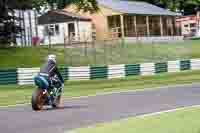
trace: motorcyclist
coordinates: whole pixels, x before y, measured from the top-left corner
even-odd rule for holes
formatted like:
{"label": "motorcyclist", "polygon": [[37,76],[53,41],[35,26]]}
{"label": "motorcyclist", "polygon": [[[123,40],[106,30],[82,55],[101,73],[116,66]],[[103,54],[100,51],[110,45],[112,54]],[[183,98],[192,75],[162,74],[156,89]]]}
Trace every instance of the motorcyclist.
{"label": "motorcyclist", "polygon": [[[56,62],[56,55],[51,54],[47,56],[49,57],[48,58],[46,63],[40,68],[40,72],[39,72],[38,76],[35,77],[35,81],[36,85],[40,86],[41,88],[45,90],[44,93],[45,93],[49,90],[47,89],[52,89],[53,85],[53,83],[52,79],[53,79],[55,75],[57,76],[59,80],[58,83],[59,81],[63,90],[64,86],[64,80],[57,67]],[[49,99],[49,102],[54,102],[51,100],[52,98],[51,96]]]}

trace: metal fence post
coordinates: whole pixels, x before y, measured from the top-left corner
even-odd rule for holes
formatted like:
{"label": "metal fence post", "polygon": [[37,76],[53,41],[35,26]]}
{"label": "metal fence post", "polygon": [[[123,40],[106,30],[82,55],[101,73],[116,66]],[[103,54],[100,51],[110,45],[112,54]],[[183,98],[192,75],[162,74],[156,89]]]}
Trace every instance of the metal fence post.
{"label": "metal fence post", "polygon": [[84,50],[84,56],[87,57],[88,56],[87,49],[87,41],[85,39],[84,43],[84,47],[85,45]]}
{"label": "metal fence post", "polygon": [[98,63],[96,62],[97,58],[97,54],[95,45],[95,41],[93,39],[92,42],[92,46],[94,59],[94,64]]}
{"label": "metal fence post", "polygon": [[125,61],[125,57],[126,59],[124,52],[125,41],[124,38],[121,38],[121,45],[122,51],[121,49],[122,55],[121,54],[123,62],[124,64]]}
{"label": "metal fence post", "polygon": [[152,61],[154,61],[156,52],[155,50],[155,46],[154,43],[156,42],[152,41]]}
{"label": "metal fence post", "polygon": [[113,53],[112,46],[113,44],[112,43],[108,45],[110,45],[109,49],[110,47],[110,58],[108,55],[108,59],[111,59],[111,60],[109,60],[107,61],[112,63],[113,59],[112,61],[112,54],[113,54],[112,51]]}
{"label": "metal fence post", "polygon": [[106,40],[102,41],[104,42],[104,49],[103,47],[104,51],[104,63],[106,66],[107,62],[107,58],[106,47]]}
{"label": "metal fence post", "polygon": [[66,41],[65,28],[66,27],[63,27],[63,31],[64,43],[64,61],[66,68],[67,66],[68,63],[67,62],[67,52]]}

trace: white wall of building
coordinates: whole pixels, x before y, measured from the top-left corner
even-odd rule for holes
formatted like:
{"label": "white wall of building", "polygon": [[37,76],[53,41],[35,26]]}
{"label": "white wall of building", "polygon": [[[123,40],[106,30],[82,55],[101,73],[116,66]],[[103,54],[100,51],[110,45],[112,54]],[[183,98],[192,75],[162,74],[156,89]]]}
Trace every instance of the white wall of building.
{"label": "white wall of building", "polygon": [[178,21],[179,24],[180,22],[182,33],[182,35],[187,36],[191,36],[189,37],[193,36],[200,37],[200,20],[198,20],[198,18],[194,15],[190,16],[184,16],[181,18],[177,19]]}
{"label": "white wall of building", "polygon": [[[50,36],[50,42],[53,44],[63,44],[64,42],[64,34],[65,30],[64,32],[65,23],[61,23],[57,24],[59,27],[59,34],[52,36]],[[39,25],[38,28],[38,35],[41,41],[41,44],[44,45],[48,45],[49,43],[49,37],[47,33],[45,33],[45,26],[49,26],[47,25]]]}
{"label": "white wall of building", "polygon": [[182,35],[195,34],[197,33],[197,28],[196,21],[194,20],[190,20],[186,21],[183,21],[181,25],[182,31]]}
{"label": "white wall of building", "polygon": [[[73,37],[73,41],[82,41],[80,42],[87,41],[92,41],[92,26],[91,22],[73,21],[72,22],[60,23],[54,24],[59,26],[59,34],[50,37],[51,43],[52,44],[63,44],[64,42],[64,38],[65,38],[67,42],[69,38],[69,32],[68,25],[70,24],[74,24],[75,30],[75,36]],[[48,45],[49,43],[49,39],[48,35],[45,34],[45,26],[48,26],[46,25],[39,25],[38,27],[38,31],[39,37],[42,41],[43,46],[44,45]]]}
{"label": "white wall of building", "polygon": [[90,22],[79,22],[80,28],[79,26],[80,32],[80,40],[83,41],[92,41],[92,23]]}

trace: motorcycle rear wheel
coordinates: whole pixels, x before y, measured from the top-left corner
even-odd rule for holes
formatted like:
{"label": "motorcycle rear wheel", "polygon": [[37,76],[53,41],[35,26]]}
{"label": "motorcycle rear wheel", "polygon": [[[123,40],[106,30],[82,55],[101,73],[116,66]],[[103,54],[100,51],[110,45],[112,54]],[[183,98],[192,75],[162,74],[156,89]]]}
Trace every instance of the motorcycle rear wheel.
{"label": "motorcycle rear wheel", "polygon": [[45,102],[46,96],[47,95],[43,94],[43,90],[41,89],[37,89],[33,92],[32,96],[32,100],[31,101],[32,105],[32,109],[36,111],[38,111],[42,110]]}

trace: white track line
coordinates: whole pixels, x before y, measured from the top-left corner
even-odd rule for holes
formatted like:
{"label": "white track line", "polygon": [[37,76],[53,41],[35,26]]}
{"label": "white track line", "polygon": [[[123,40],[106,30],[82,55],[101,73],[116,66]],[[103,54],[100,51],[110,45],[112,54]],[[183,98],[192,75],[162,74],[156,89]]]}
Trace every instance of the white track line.
{"label": "white track line", "polygon": [[174,112],[187,109],[192,108],[200,108],[200,105],[194,105],[190,106],[186,106],[174,109],[162,111],[152,113],[141,115],[136,116],[135,118],[143,118],[147,117],[154,116],[161,114],[167,113]]}
{"label": "white track line", "polygon": [[[200,108],[200,105],[194,105],[190,106],[187,106],[175,109],[168,110],[164,111],[156,112],[147,114],[135,116],[136,117],[131,117],[124,119],[121,120],[128,120],[130,118],[137,118],[141,119],[147,117],[156,116],[156,115],[168,113],[173,112],[180,111],[185,109],[196,108]],[[73,130],[77,130],[76,129],[69,131],[63,133],[77,133]],[[93,128],[94,126],[95,125],[86,127],[84,128]]]}

